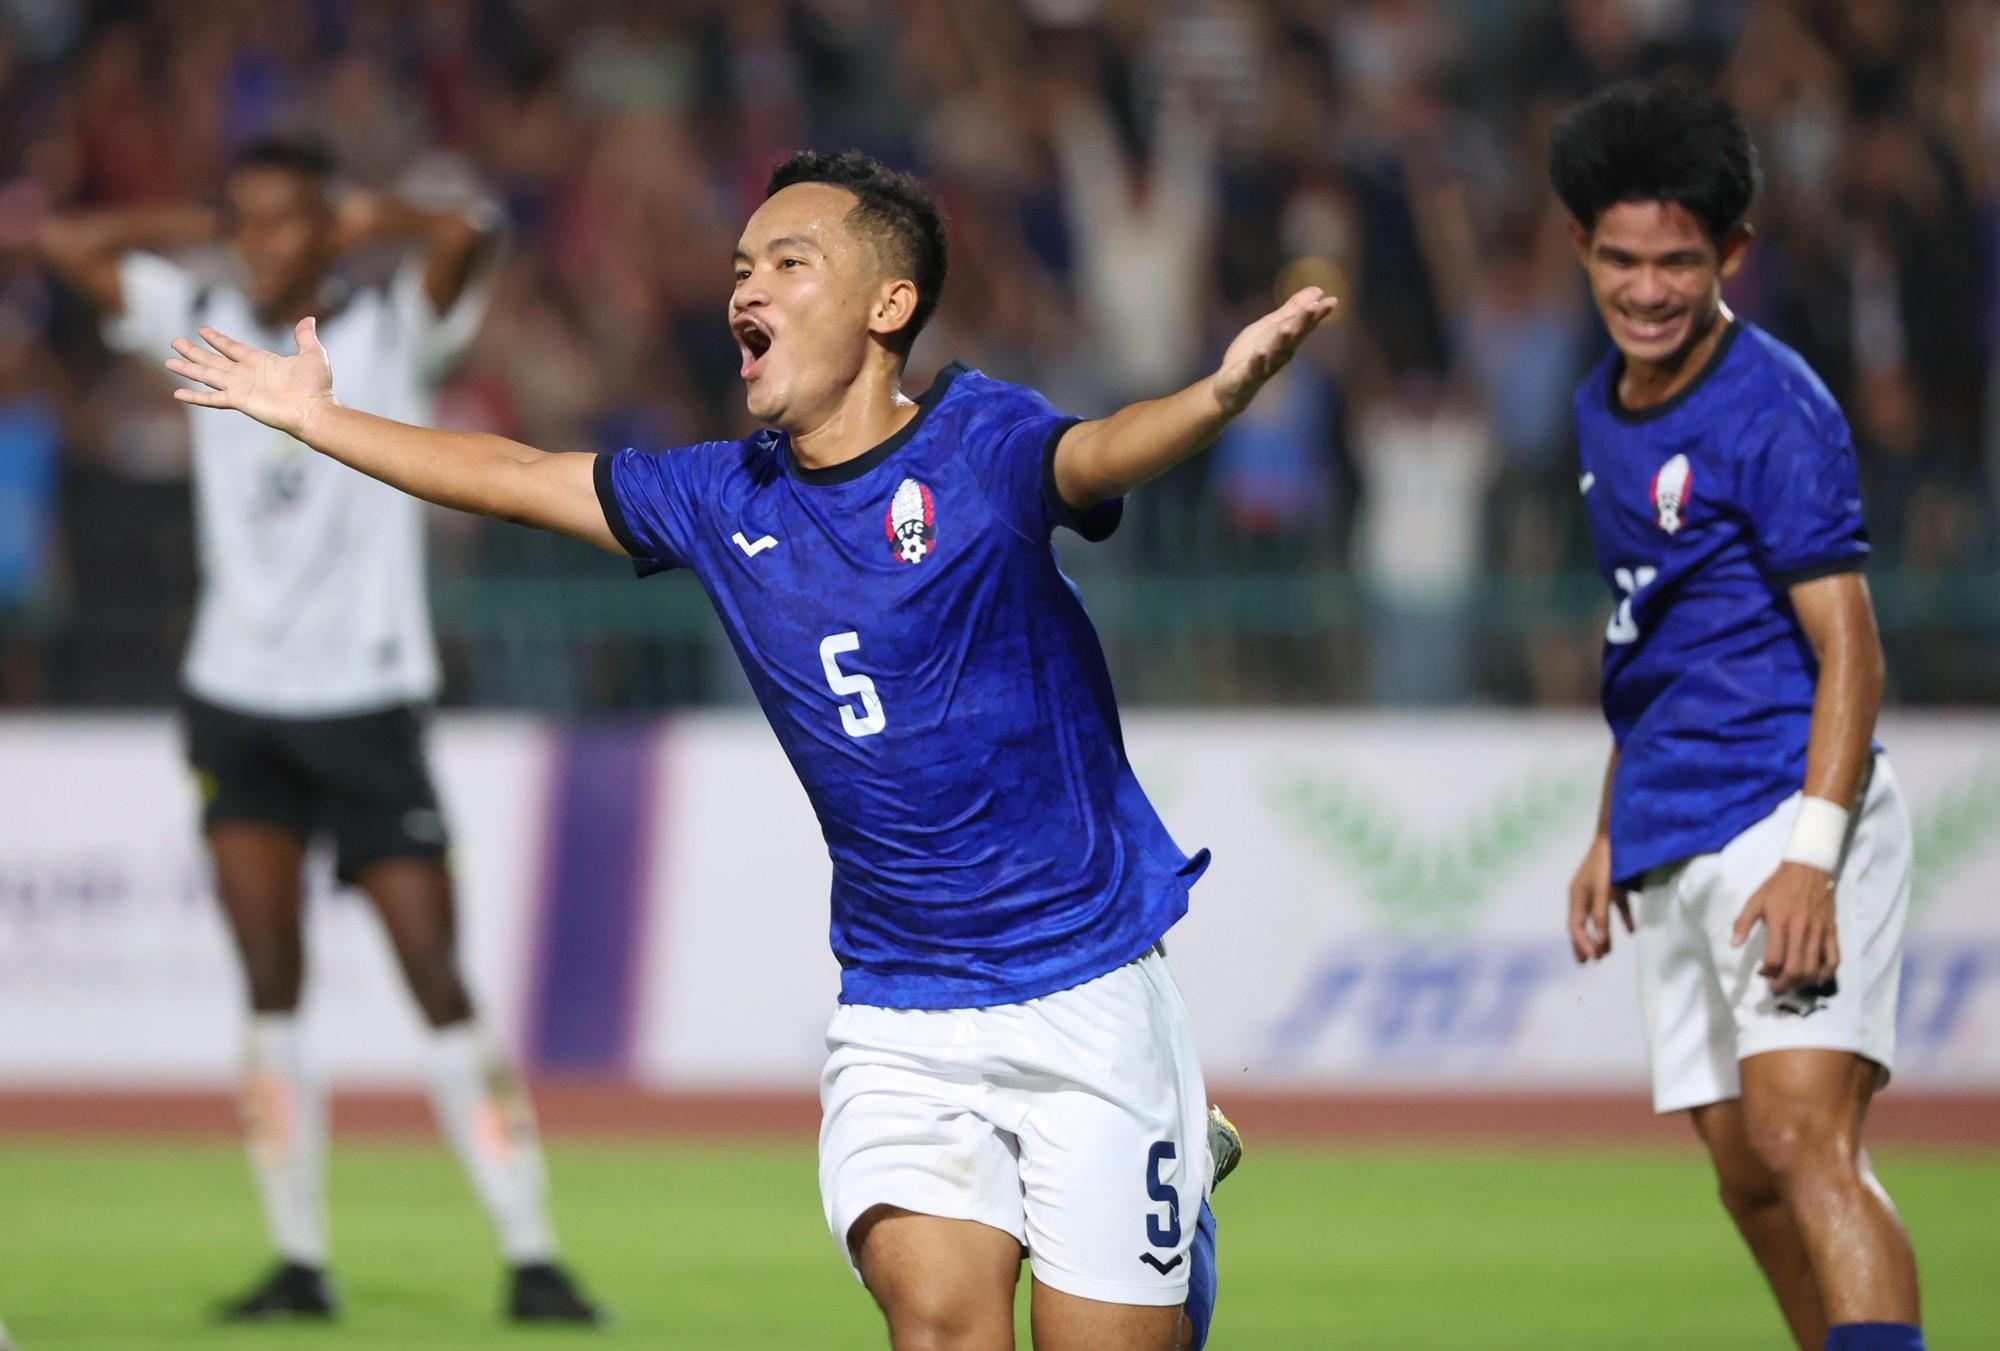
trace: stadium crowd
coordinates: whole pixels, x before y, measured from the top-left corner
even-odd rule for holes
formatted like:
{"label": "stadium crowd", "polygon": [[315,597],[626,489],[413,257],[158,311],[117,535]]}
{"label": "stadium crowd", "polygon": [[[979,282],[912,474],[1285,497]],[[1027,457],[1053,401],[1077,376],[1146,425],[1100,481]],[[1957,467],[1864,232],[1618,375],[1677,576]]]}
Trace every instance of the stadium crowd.
{"label": "stadium crowd", "polygon": [[[214,195],[234,150],[273,132],[321,137],[354,181],[433,199],[485,195],[504,210],[511,234],[483,332],[444,394],[441,419],[561,450],[673,444],[744,431],[735,347],[722,321],[729,251],[771,164],[797,146],[857,146],[920,172],[940,187],[954,230],[951,284],[912,361],[912,389],[954,356],[1041,389],[1086,415],[1195,378],[1230,333],[1296,284],[1321,283],[1343,296],[1344,317],[1213,451],[1158,487],[1103,556],[1077,560],[1111,590],[1113,660],[1120,660],[1116,596],[1200,578],[1291,579],[1284,593],[1353,596],[1362,618],[1345,627],[1240,607],[1186,651],[1201,697],[1590,700],[1602,591],[1565,609],[1561,583],[1589,567],[1569,432],[1569,391],[1603,344],[1542,171],[1546,131],[1566,102],[1612,78],[1677,66],[1719,82],[1753,121],[1767,181],[1750,260],[1728,295],[1823,372],[1852,421],[1879,567],[1909,594],[1991,574],[2000,419],[2000,0],[546,0],[211,0],[207,4],[9,0],[0,6],[0,702],[129,703],[164,698],[192,582],[184,419],[153,370],[107,356],[87,311],[48,276],[31,245],[48,211]],[[509,528],[439,516],[433,543],[444,576],[596,566]],[[1901,698],[1973,698],[1988,637],[1897,664]],[[597,681],[580,702],[618,702],[617,685]],[[454,697],[486,698],[460,667]]]}

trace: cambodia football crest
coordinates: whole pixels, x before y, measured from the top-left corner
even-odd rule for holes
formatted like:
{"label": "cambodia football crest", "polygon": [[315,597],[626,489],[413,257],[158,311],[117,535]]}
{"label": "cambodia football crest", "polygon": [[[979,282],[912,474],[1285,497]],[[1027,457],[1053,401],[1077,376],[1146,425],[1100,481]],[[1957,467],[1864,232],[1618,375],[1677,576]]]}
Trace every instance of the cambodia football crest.
{"label": "cambodia football crest", "polygon": [[909,564],[920,563],[933,551],[936,532],[934,499],[929,489],[915,479],[907,478],[898,486],[885,517],[885,532],[891,548],[902,562]]}
{"label": "cambodia football crest", "polygon": [[1692,478],[1690,462],[1685,454],[1676,454],[1662,465],[1651,482],[1650,495],[1657,525],[1670,536],[1680,530],[1691,496]]}

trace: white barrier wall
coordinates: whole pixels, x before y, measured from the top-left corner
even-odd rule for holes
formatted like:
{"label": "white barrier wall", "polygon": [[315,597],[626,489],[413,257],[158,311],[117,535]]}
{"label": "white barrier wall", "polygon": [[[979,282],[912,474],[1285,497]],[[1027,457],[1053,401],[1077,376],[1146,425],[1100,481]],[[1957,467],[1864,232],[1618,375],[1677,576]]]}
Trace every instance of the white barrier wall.
{"label": "white barrier wall", "polygon": [[[1134,716],[1127,733],[1135,766],[1183,847],[1212,847],[1216,860],[1167,946],[1194,1013],[1214,1089],[1642,1089],[1645,1079],[1628,940],[1605,965],[1577,971],[1562,933],[1566,884],[1590,830],[1607,739],[1594,717],[1423,716],[1214,713]],[[611,831],[599,806],[574,811],[580,774],[601,777],[607,758],[530,719],[444,718],[435,743],[442,790],[455,823],[469,969],[490,1019],[534,1057],[538,1048],[609,1047],[595,1067],[666,1088],[812,1088],[838,974],[826,946],[828,865],[807,804],[760,717],[715,712],[643,727],[628,824]],[[240,984],[195,845],[192,803],[167,719],[0,719],[0,1083],[224,1084],[233,1070]],[[2000,717],[1894,717],[1882,729],[1913,811],[1919,850],[1898,1070],[1903,1084],[1961,1091],[2000,1088]],[[365,904],[320,884],[311,906],[309,1015],[330,1065],[348,1081],[403,1081],[413,1073],[419,1030]],[[630,939],[611,945],[556,941],[614,921]]]}
{"label": "white barrier wall", "polygon": [[[230,1082],[238,1055],[243,982],[213,895],[196,831],[197,805],[170,718],[0,718],[0,1084],[207,1086]],[[540,850],[546,736],[530,723],[477,718],[450,720],[437,736],[439,787],[460,830],[456,863],[464,896],[460,946],[477,988],[508,1027],[521,996]],[[306,1014],[323,1063],[348,1082],[403,1081],[417,1074],[421,1027],[369,906],[356,893],[332,889],[329,859],[315,859],[308,906]]]}
{"label": "white barrier wall", "polygon": [[[1136,769],[1183,848],[1212,847],[1216,861],[1195,891],[1191,915],[1167,939],[1215,1088],[1560,1090],[1641,1088],[1646,1084],[1629,939],[1603,964],[1579,971],[1563,934],[1568,880],[1590,836],[1609,738],[1595,717],[1476,714],[1425,716],[1216,713],[1133,716],[1127,738]],[[819,1037],[838,980],[824,949],[827,866],[809,810],[768,733],[754,721],[702,716],[675,724],[661,809],[638,1071],[653,1083],[718,1085],[809,1082],[824,1049]],[[1883,730],[1911,803],[1921,852],[1906,979],[1901,1081],[1945,1090],[2000,1087],[2000,718],[1895,718]]]}

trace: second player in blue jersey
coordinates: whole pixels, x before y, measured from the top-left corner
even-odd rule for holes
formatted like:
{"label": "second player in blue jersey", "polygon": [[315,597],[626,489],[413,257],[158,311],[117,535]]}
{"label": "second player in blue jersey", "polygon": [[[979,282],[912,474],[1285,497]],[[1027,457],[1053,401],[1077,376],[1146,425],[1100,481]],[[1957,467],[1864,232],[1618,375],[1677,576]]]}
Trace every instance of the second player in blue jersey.
{"label": "second player in blue jersey", "polygon": [[1569,938],[1580,963],[1611,954],[1614,909],[1633,934],[1656,1111],[1685,1112],[1713,1160],[1723,1202],[1762,1269],[1799,1351],[1922,1351],[1916,1266],[1909,1240],[1859,1145],[1870,1103],[1891,1072],[1912,861],[1910,820],[1887,759],[1872,743],[1885,669],[1863,566],[1868,551],[1849,429],[1827,389],[1791,349],[1730,312],[1721,285],[1745,258],[1759,171],[1747,126],[1734,108],[1694,86],[1668,81],[1614,85],[1569,111],[1552,137],[1550,171],[1611,349],[1575,395],[1581,491],[1613,609],[1605,631],[1602,700],[1614,740],[1595,834],[1570,887]]}
{"label": "second player in blue jersey", "polygon": [[1718,850],[1798,790],[1804,776],[1818,665],[1786,597],[1794,585],[1858,568],[1869,551],[1847,422],[1821,382],[1789,348],[1743,320],[1727,324],[1703,367],[1674,398],[1636,411],[1621,403],[1615,384],[1624,360],[1614,347],[1581,386],[1574,401],[1584,498],[1601,571],[1616,600],[1604,648],[1602,703],[1620,749],[1610,819],[1613,876],[1626,882],[1659,865]]}

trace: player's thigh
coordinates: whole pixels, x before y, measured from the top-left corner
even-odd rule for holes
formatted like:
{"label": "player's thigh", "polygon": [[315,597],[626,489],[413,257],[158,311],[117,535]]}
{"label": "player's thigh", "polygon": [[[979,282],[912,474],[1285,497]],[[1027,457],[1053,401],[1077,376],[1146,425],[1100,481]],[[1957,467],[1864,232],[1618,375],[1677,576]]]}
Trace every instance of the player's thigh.
{"label": "player's thigh", "polygon": [[[211,833],[217,825],[249,823],[289,832],[303,844],[312,827],[312,785],[283,751],[284,727],[279,720],[240,712],[185,695],[181,701],[180,720],[184,752],[195,782],[204,833]],[[245,867],[256,867],[255,855],[245,860]]]}
{"label": "player's thigh", "polygon": [[1207,1099],[1187,1014],[1162,956],[1153,954],[1092,982],[1021,1007],[1032,1016],[1040,1073],[1009,1086],[1005,1105],[1017,1109],[1027,1247],[1037,1282],[1068,1295],[1106,1305],[1178,1307],[1185,1301],[1192,1239],[1212,1168],[1207,1152]]}
{"label": "player's thigh", "polygon": [[1013,1305],[1020,1264],[1020,1244],[1014,1236],[980,1222],[915,1213],[888,1204],[871,1207],[854,1225],[850,1237],[857,1268],[889,1324],[892,1347],[900,1351],[1009,1351],[1014,1347]]}
{"label": "player's thigh", "polygon": [[1762,926],[1742,948],[1733,945],[1731,931],[1737,914],[1780,864],[1799,804],[1796,797],[1735,839],[1715,859],[1705,923],[1710,952],[1732,1011],[1739,1059],[1776,1051],[1814,1049],[1850,1052],[1875,1063],[1884,1082],[1894,1058],[1896,1017],[1913,856],[1910,823],[1896,780],[1885,759],[1876,757],[1855,819],[1834,891],[1840,962],[1833,981],[1813,989],[1779,995],[1758,971],[1766,940]]}
{"label": "player's thigh", "polygon": [[819,1143],[820,1180],[825,1220],[858,1278],[862,1277],[855,1241],[862,1219],[886,1206],[914,1215],[977,1223],[1005,1235],[1017,1267],[1024,1235],[1017,1141],[977,1109],[985,1091],[976,1075],[954,1072],[949,1062],[932,1057],[950,1055],[957,1015],[950,1011],[892,1010],[847,1006],[837,1012],[828,1033],[830,1055],[821,1080],[822,1120]]}
{"label": "player's thigh", "polygon": [[231,819],[214,822],[205,833],[217,894],[240,947],[248,954],[273,942],[297,947],[302,924],[302,879],[306,848],[306,838],[290,828],[260,822]]}
{"label": "player's thigh", "polygon": [[1033,1284],[1031,1313],[1034,1351],[1174,1351],[1182,1318],[1181,1304],[1158,1306],[1117,1304],[1084,1298],[1054,1288],[1037,1279]]}
{"label": "player's thigh", "polygon": [[287,748],[315,786],[315,818],[334,837],[337,873],[343,881],[358,884],[371,866],[385,859],[419,859],[443,865],[449,849],[448,834],[425,752],[424,720],[416,708],[403,706],[365,714],[300,723]]}

